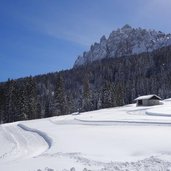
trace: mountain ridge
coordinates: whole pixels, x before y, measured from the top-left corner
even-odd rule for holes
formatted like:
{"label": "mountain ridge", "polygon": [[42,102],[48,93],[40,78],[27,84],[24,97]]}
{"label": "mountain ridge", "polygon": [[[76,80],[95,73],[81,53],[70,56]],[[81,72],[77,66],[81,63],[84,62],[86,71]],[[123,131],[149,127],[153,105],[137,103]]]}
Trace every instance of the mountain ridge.
{"label": "mountain ridge", "polygon": [[163,47],[171,45],[171,34],[166,34],[160,31],[153,30],[149,29],[149,30],[141,28],[133,28],[129,25],[127,24],[124,26],[114,31],[113,30],[107,39],[104,35],[101,38],[99,43],[95,43],[91,45],[90,50],[85,52],[77,58],[74,64],[74,67],[93,62],[93,61],[100,60],[104,58],[114,58],[124,56],[128,56],[145,52],[151,52],[154,50],[159,49]]}

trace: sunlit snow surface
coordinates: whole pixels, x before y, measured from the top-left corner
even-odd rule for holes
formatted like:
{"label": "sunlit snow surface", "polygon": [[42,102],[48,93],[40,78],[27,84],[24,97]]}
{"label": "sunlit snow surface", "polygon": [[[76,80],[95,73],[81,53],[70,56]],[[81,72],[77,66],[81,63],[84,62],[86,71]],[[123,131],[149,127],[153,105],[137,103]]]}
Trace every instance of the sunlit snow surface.
{"label": "sunlit snow surface", "polygon": [[137,107],[133,104],[121,107],[99,110],[91,112],[82,113],[79,115],[70,115],[37,120],[18,122],[10,124],[5,124],[0,126],[0,171],[36,171],[40,169],[43,171],[49,168],[60,171],[65,169],[70,170],[73,166],[76,170],[81,171],[85,168],[92,170],[154,170],[169,170],[171,167],[171,99],[163,101],[163,105],[150,107]]}

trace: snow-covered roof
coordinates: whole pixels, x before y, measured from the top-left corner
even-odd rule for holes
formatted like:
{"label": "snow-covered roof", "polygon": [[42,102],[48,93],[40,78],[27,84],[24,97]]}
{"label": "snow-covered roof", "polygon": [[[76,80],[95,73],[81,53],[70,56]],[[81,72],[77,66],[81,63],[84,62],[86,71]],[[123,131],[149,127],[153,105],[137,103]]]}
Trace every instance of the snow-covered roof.
{"label": "snow-covered roof", "polygon": [[158,96],[154,94],[150,95],[139,96],[139,97],[135,99],[135,101],[139,100],[143,100],[148,99],[146,100],[153,98],[154,97],[158,99],[159,100],[160,100],[162,99]]}

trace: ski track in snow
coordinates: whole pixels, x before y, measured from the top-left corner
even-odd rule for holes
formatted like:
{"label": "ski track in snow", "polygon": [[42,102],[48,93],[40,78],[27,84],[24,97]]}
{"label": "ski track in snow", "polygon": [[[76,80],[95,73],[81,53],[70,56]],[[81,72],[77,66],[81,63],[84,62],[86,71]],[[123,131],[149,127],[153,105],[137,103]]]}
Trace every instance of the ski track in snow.
{"label": "ski track in snow", "polygon": [[[80,163],[85,167],[82,171],[167,171],[171,171],[171,162],[165,161],[158,158],[154,156],[152,156],[143,160],[139,160],[135,162],[110,162],[108,163],[91,160],[85,157],[83,157],[81,153],[57,153],[53,154],[47,154],[41,155],[45,157],[50,157],[54,158],[59,157],[72,159],[73,160],[78,163]],[[65,169],[62,171],[72,171],[74,169],[74,171],[80,171],[80,169],[78,170],[74,168],[73,166],[70,170]],[[47,168],[45,168],[45,171],[56,171],[55,169]],[[95,169],[91,169],[92,167],[97,168]],[[44,170],[39,170],[42,171]]]}
{"label": "ski track in snow", "polygon": [[152,122],[148,121],[150,122],[138,121],[126,121],[120,120],[106,121],[100,120],[102,121],[95,121],[95,120],[93,121],[83,120],[75,118],[76,121],[79,121],[75,123],[79,124],[92,125],[101,125],[106,126],[104,125],[108,126],[120,124],[127,125],[141,125],[139,126],[144,125],[145,127],[145,125],[149,126],[148,125],[150,126],[152,125],[161,126],[171,126],[171,122],[166,123],[160,122]]}
{"label": "ski track in snow", "polygon": [[0,127],[2,128],[0,134],[1,134],[5,137],[6,141],[5,143],[1,143],[0,141],[1,147],[2,148],[4,148],[4,153],[3,151],[0,155],[0,162],[14,161],[22,159],[31,158],[40,155],[44,152],[50,148],[52,142],[50,138],[44,133],[38,130],[32,129],[22,124],[8,124],[10,125],[5,125]]}
{"label": "ski track in snow", "polygon": [[51,148],[53,142],[52,138],[51,138],[45,133],[41,131],[36,129],[30,128],[22,124],[18,124],[19,127],[26,131],[36,133],[44,139],[48,145],[48,149]]}

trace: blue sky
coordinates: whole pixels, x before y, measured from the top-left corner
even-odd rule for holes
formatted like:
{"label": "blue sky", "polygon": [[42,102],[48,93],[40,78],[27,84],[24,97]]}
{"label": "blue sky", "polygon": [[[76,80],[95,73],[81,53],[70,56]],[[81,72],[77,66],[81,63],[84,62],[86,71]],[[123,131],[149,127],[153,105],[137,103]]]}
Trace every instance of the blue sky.
{"label": "blue sky", "polygon": [[171,0],[0,0],[0,81],[5,81],[9,78],[15,78],[46,73],[71,68],[78,55],[89,48],[92,43],[97,42],[104,33],[107,37],[111,31],[126,24],[128,24],[134,27],[153,28],[167,33],[171,32],[171,23],[170,19],[171,13]]}

